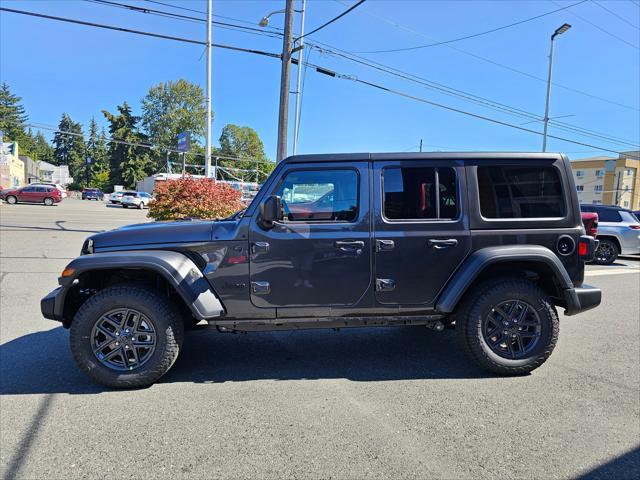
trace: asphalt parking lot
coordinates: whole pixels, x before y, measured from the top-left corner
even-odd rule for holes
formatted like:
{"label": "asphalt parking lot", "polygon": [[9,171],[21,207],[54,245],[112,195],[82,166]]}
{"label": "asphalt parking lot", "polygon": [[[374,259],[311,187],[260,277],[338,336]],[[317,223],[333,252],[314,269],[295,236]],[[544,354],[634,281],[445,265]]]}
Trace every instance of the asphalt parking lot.
{"label": "asphalt parking lot", "polygon": [[599,308],[575,317],[561,316],[561,338],[550,361],[527,377],[499,378],[483,373],[463,357],[450,330],[439,333],[416,327],[334,331],[259,333],[244,335],[221,334],[205,328],[188,333],[178,363],[158,384],[144,390],[110,391],[93,384],[77,370],[68,347],[68,331],[41,316],[38,300],[55,287],[60,270],[77,254],[86,235],[126,224],[146,221],[146,211],[128,210],[99,203],[68,199],[53,208],[36,205],[0,205],[0,461],[2,478],[532,478],[640,478],[640,260],[625,258],[610,267],[588,267],[586,282],[603,288],[603,303]]}

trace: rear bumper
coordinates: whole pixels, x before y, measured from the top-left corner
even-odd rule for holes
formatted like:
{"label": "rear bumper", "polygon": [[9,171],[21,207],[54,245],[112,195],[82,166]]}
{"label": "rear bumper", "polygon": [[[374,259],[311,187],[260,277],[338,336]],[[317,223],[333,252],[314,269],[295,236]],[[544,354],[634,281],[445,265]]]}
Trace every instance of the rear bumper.
{"label": "rear bumper", "polygon": [[598,306],[601,302],[601,290],[597,288],[586,285],[565,290],[565,298],[566,306],[565,315],[574,315],[589,310]]}
{"label": "rear bumper", "polygon": [[41,299],[41,312],[44,317],[48,319],[63,322],[64,304],[64,300],[67,288],[60,286]]}

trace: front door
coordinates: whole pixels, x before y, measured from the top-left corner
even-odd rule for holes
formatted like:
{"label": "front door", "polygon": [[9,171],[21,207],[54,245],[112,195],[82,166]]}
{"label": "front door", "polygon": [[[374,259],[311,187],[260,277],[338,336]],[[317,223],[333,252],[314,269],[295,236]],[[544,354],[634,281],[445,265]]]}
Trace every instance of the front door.
{"label": "front door", "polygon": [[[371,250],[369,207],[369,162],[334,163],[289,164],[282,172],[280,181],[266,194],[281,196],[285,219],[267,230],[258,225],[257,218],[252,218],[250,234],[250,260],[251,298],[254,305],[265,308],[282,307],[347,306],[355,303],[367,292],[371,279]],[[278,315],[284,312],[279,308]]]}
{"label": "front door", "polygon": [[376,299],[383,304],[433,306],[439,292],[470,251],[471,243],[469,231],[465,226],[463,211],[463,197],[460,192],[466,191],[463,167],[454,161],[416,160],[376,161],[374,170],[376,201],[374,218]]}
{"label": "front door", "polygon": [[37,187],[33,186],[29,186],[22,188],[18,194],[19,201],[24,202],[36,202],[40,200],[38,200]]}

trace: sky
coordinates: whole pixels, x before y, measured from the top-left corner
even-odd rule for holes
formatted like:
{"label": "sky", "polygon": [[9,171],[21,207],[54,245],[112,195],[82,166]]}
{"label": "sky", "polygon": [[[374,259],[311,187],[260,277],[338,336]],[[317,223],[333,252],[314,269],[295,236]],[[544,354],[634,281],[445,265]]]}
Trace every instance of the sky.
{"label": "sky", "polygon": [[[549,138],[547,150],[565,152],[572,158],[616,154],[612,151],[637,150],[640,139],[640,0],[588,0],[570,8],[495,32],[445,44],[397,52],[357,53],[422,46],[484,32],[575,4],[581,0],[565,1],[435,1],[401,1],[369,0],[339,20],[307,38],[438,84],[518,109],[542,118],[544,114],[550,35],[565,22],[573,27],[556,39],[550,109],[550,117],[594,132],[600,137],[586,136],[549,125],[549,134],[589,144],[585,146]],[[308,46],[303,51],[309,62],[343,74],[342,78],[323,75],[308,66],[304,77],[298,153],[418,151],[421,139],[424,151],[540,151],[543,137],[432,105],[428,101],[539,132],[543,123],[510,114],[364,66]],[[181,78],[206,86],[206,60],[202,46],[0,12],[0,80],[8,82],[12,91],[22,98],[31,122],[55,128],[63,112],[87,126],[92,117],[106,127],[102,109],[113,112],[125,100],[140,114],[140,101],[153,84]],[[253,127],[263,140],[268,157],[275,159],[280,75],[280,60],[253,54],[213,49],[213,145],[227,123]],[[85,0],[2,0],[0,6],[205,41],[205,24],[147,14]],[[256,27],[266,13],[284,8],[284,0],[213,0],[214,20]],[[282,52],[282,39],[213,27],[214,42],[276,53]],[[354,4],[353,0],[307,0],[305,30],[309,32]],[[143,1],[113,0],[120,3],[197,17],[205,15]],[[168,4],[205,12],[206,0],[162,0]],[[403,96],[366,85],[353,79],[374,83],[410,96]],[[272,15],[269,26],[283,28],[284,15]],[[294,99],[291,95],[289,150],[291,154]],[[296,66],[292,67],[291,91],[295,91]],[[295,15],[295,32],[299,31],[299,14]]]}

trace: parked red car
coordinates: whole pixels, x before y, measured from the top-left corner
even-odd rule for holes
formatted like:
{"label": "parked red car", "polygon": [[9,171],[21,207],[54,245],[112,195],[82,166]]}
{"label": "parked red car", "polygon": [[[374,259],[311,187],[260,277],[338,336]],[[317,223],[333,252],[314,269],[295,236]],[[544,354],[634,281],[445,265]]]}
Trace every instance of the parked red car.
{"label": "parked red car", "polygon": [[599,218],[597,213],[593,212],[581,212],[582,221],[585,228],[586,234],[595,238],[597,237],[598,227],[598,222]]}
{"label": "parked red car", "polygon": [[58,189],[52,186],[34,185],[30,185],[21,188],[7,189],[0,191],[0,198],[10,204],[21,203],[43,203],[44,205],[51,206],[62,201],[62,194]]}

